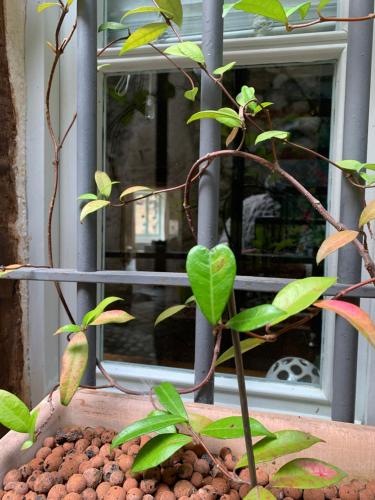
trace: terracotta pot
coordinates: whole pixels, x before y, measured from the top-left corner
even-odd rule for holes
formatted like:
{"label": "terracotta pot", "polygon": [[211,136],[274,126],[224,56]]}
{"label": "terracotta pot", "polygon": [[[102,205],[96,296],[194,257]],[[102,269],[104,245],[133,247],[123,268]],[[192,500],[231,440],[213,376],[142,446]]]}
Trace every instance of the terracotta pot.
{"label": "terracotta pot", "polygon": [[[41,409],[38,424],[43,429],[37,444],[29,450],[19,451],[26,436],[10,431],[0,442],[0,480],[9,469],[18,467],[32,458],[44,437],[54,434],[57,429],[66,425],[96,426],[100,425],[118,431],[130,423],[147,415],[153,408],[150,401],[145,398],[132,397],[101,391],[82,390],[77,393],[69,407],[62,407],[59,403],[59,395],[55,392],[51,405],[45,400],[39,405]],[[305,451],[277,461],[269,466],[269,472],[276,470],[284,463],[298,456],[316,458],[332,463],[348,473],[349,478],[366,479],[375,479],[375,427],[339,423],[323,420],[268,413],[251,412],[252,416],[258,419],[270,430],[295,429],[308,432],[323,439],[326,443],[320,443]],[[189,412],[202,414],[212,419],[216,419],[239,414],[239,410],[216,405],[186,404]],[[227,441],[207,439],[208,444],[213,452],[218,452],[224,445],[232,448],[234,454],[239,457],[245,450],[241,439]]]}

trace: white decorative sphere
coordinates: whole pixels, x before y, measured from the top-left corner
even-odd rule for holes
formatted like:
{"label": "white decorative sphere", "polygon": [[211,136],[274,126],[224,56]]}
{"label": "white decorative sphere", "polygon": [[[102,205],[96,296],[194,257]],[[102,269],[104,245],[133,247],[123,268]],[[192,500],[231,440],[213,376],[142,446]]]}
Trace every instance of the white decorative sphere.
{"label": "white decorative sphere", "polygon": [[320,380],[320,374],[318,368],[313,364],[311,362],[299,357],[286,357],[275,362],[270,368],[267,373],[266,378],[273,380],[280,381],[299,382],[306,383],[319,384]]}

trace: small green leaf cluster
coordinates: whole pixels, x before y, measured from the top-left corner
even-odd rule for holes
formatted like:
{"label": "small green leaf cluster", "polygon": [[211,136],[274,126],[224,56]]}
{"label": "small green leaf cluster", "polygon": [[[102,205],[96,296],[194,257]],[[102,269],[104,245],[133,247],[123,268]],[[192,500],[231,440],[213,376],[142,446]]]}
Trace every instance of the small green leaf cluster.
{"label": "small green leaf cluster", "polygon": [[[155,41],[170,27],[172,22],[181,28],[183,20],[183,10],[181,0],[156,0],[154,6],[139,7],[126,12],[123,15],[120,23],[107,22],[99,26],[99,32],[107,30],[129,30],[129,34],[120,51],[120,56],[130,51]],[[155,13],[161,15],[163,22],[158,22],[150,23],[139,28],[131,34],[129,27],[122,22],[130,16],[143,13]]]}
{"label": "small green leaf cluster", "polygon": [[[169,383],[163,383],[153,389],[163,410],[152,411],[147,417],[132,423],[115,436],[111,444],[112,448],[119,446],[126,442],[146,434],[156,434],[141,449],[134,461],[132,472],[141,472],[159,465],[169,458],[177,451],[199,435],[217,439],[235,439],[244,437],[244,429],[242,417],[238,416],[227,417],[214,421],[204,416],[188,413],[180,396],[174,386]],[[318,438],[305,432],[290,430],[272,432],[255,418],[250,418],[249,422],[252,436],[262,438],[253,445],[256,464],[274,461],[277,458],[304,450],[322,441]],[[313,488],[318,488],[331,485],[345,477],[345,473],[326,463],[309,459],[299,459],[288,463],[279,470],[274,476],[271,483],[280,487]],[[247,455],[243,455],[236,465],[236,469],[247,467]],[[332,473],[321,476],[315,474],[315,468],[324,469]],[[180,426],[180,433],[175,427]]]}
{"label": "small green leaf cluster", "polygon": [[[365,187],[371,187],[375,186],[375,174],[369,174],[368,171],[375,172],[375,164],[366,163],[362,163],[356,160],[343,160],[335,162],[335,165],[341,169],[347,176],[352,177],[357,177],[359,180],[359,182],[365,182]],[[368,203],[361,213],[358,225],[360,229],[364,226],[370,222],[375,219],[375,202],[373,201]]]}
{"label": "small green leaf cluster", "polygon": [[86,193],[79,196],[78,200],[91,200],[82,209],[80,217],[80,221],[82,222],[86,216],[99,210],[111,204],[110,203],[109,199],[111,195],[113,185],[119,183],[116,181],[112,181],[106,172],[102,171],[96,171],[95,176],[95,181],[97,188],[97,194],[90,193]]}
{"label": "small green leaf cluster", "polygon": [[26,405],[15,395],[7,391],[0,389],[0,424],[11,430],[21,433],[28,434],[28,439],[23,444],[21,449],[24,450],[30,448],[36,440],[36,425],[39,412],[38,407],[30,412]]}
{"label": "small green leaf cluster", "polygon": [[69,324],[65,325],[57,330],[54,335],[65,333],[76,333],[80,331],[86,331],[89,326],[97,326],[114,323],[125,323],[134,319],[135,318],[122,310],[116,310],[104,311],[107,307],[115,302],[124,300],[118,297],[107,297],[100,302],[94,309],[87,312],[82,319],[81,325]]}
{"label": "small green leaf cluster", "polygon": [[[252,14],[262,16],[285,25],[288,30],[290,26],[289,20],[294,14],[298,14],[300,19],[304,20],[311,10],[312,5],[312,1],[305,1],[290,7],[284,7],[280,0],[240,0],[234,3],[224,3],[223,16],[225,16],[233,9],[240,10]],[[317,15],[321,18],[323,9],[333,1],[331,0],[321,0],[316,9]]]}
{"label": "small green leaf cluster", "polygon": [[[38,4],[36,8],[37,12],[42,12],[52,7],[56,7],[63,8],[61,4],[58,2],[44,2],[42,3]],[[67,11],[73,2],[75,0],[67,0],[65,5],[64,8]]]}
{"label": "small green leaf cluster", "polygon": [[[189,434],[189,429],[198,432],[203,435],[220,439],[238,438],[243,437],[244,431],[241,417],[229,417],[214,422],[206,417],[195,414],[189,415],[180,396],[174,386],[169,383],[163,383],[153,389],[163,410],[152,411],[147,417],[133,423],[121,431],[112,441],[112,448],[121,445],[130,440],[145,434],[156,433],[156,437],[152,438],[140,451],[135,460],[132,470],[137,473],[158,465],[167,459],[180,448],[192,441],[192,437],[186,434],[178,433],[175,425],[181,425]],[[275,436],[255,419],[251,418],[250,425],[254,436]]]}
{"label": "small green leaf cluster", "polygon": [[[82,223],[87,216],[97,211],[110,205],[109,199],[112,193],[112,186],[120,183],[117,181],[112,181],[108,175],[102,171],[97,171],[95,174],[95,182],[97,186],[98,192],[97,194],[90,193],[86,193],[79,196],[78,200],[92,200],[82,208],[80,216],[80,222]],[[122,191],[119,197],[120,203],[125,204],[127,198],[138,193],[142,196],[149,196],[153,194],[153,189],[145,186],[132,186]]]}

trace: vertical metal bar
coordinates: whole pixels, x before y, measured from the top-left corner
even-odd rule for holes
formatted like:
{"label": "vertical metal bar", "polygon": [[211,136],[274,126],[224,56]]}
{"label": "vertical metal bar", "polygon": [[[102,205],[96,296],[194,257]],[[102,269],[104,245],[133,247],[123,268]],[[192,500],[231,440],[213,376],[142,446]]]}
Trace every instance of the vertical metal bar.
{"label": "vertical metal bar", "polygon": [[[94,177],[97,164],[97,63],[96,59],[97,43],[97,2],[90,0],[78,0],[77,7],[77,38],[78,42],[77,59],[77,132],[78,136],[77,145],[77,193],[96,192]],[[86,218],[83,224],[78,223],[77,236],[77,271],[97,271],[97,229],[96,216]],[[96,306],[96,285],[77,283],[77,307],[78,321],[89,310]],[[82,383],[86,385],[95,385],[96,378],[95,374],[96,368],[96,337],[95,328],[91,328],[88,333],[89,349],[89,361]]]}
{"label": "vertical metal bar", "polygon": [[[220,162],[215,160],[202,178],[199,185],[198,243],[210,248],[218,243],[218,220],[219,204]],[[223,20],[222,16],[223,0],[206,0],[202,2],[203,16],[203,29],[202,48],[205,55],[207,67],[209,72],[222,65],[223,41]],[[195,346],[195,382],[199,383],[208,373],[212,359],[214,347],[214,339],[211,327],[201,313],[197,310],[196,321]],[[220,149],[220,125],[213,120],[202,120],[200,132],[200,155],[202,156],[210,152]],[[201,88],[201,109],[218,109],[221,104],[221,91],[202,71]],[[195,394],[195,402],[213,403],[213,395],[214,383],[213,381]]]}
{"label": "vertical metal bar", "polygon": [[[373,28],[373,22],[364,23],[349,23],[347,62],[344,140],[344,148],[343,155],[344,159],[350,159],[366,162],[368,134]],[[334,354],[332,416],[334,420],[349,422],[353,422],[355,413],[355,398],[358,342],[358,332],[338,316],[336,320]],[[341,220],[352,229],[358,227],[358,220],[363,207],[364,194],[343,179],[341,199]],[[361,260],[354,247],[349,246],[339,252],[338,267],[338,282],[353,283],[361,280]],[[350,17],[367,15],[374,10],[374,0],[356,0],[350,2]]]}

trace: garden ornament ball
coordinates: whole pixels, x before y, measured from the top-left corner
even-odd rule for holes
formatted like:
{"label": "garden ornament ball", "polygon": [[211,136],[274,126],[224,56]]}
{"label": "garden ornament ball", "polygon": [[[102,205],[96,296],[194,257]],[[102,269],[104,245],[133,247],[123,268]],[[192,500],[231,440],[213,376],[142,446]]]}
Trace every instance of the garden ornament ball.
{"label": "garden ornament ball", "polygon": [[266,378],[273,380],[280,381],[300,382],[307,383],[319,384],[320,380],[320,374],[317,367],[309,361],[298,357],[286,357],[275,362],[270,368],[267,373]]}

